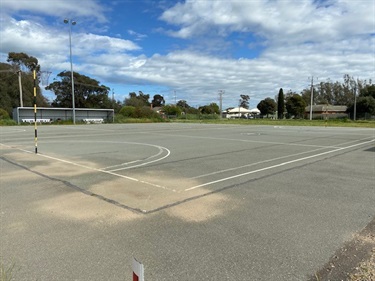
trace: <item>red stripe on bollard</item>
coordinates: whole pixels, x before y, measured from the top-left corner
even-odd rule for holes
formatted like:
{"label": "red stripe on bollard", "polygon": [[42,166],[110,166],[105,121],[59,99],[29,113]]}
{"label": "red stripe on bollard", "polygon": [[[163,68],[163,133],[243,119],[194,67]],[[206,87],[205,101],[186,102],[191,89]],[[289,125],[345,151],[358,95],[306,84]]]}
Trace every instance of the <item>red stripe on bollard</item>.
{"label": "red stripe on bollard", "polygon": [[133,281],[144,281],[144,268],[143,264],[138,261],[134,258],[133,257],[132,263],[133,277]]}

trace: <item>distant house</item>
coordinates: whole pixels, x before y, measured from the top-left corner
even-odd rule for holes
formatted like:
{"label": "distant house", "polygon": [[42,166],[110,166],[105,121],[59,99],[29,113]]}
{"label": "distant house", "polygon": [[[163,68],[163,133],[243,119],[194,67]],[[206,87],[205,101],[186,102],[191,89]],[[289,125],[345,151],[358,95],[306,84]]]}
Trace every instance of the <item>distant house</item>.
{"label": "distant house", "polygon": [[151,108],[154,112],[159,113],[159,114],[164,113],[163,108],[164,107],[158,107],[160,106],[152,107],[151,105]]}
{"label": "distant house", "polygon": [[155,112],[159,114],[162,118],[166,118],[166,115],[164,109],[163,111],[163,107],[160,106],[154,107],[153,108],[151,104],[151,109]]}
{"label": "distant house", "polygon": [[[319,105],[313,105],[312,108],[312,115],[313,119],[326,119],[326,118],[330,119],[335,118],[341,118],[348,117],[348,116],[347,112],[346,114],[347,106],[339,105],[333,105],[321,104]],[[306,118],[310,118],[310,106],[305,107],[305,116]]]}
{"label": "distant house", "polygon": [[248,109],[241,107],[236,107],[234,108],[229,108],[225,111],[223,112],[223,116],[225,116],[227,118],[250,118],[254,116],[255,115],[259,115],[260,113],[260,111],[256,108],[252,109]]}

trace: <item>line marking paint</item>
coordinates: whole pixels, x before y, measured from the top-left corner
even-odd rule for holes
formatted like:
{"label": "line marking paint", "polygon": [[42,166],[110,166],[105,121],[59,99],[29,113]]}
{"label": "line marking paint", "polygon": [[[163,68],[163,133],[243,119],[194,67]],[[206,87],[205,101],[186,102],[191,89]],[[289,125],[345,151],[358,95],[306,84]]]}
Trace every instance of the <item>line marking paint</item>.
{"label": "line marking paint", "polygon": [[[122,178],[136,182],[160,188],[174,192],[178,192],[174,189],[168,188],[167,187],[145,181],[130,177],[119,174],[109,171],[107,171],[91,167],[77,163],[70,161],[47,155],[42,153],[37,153],[36,156],[50,159],[68,164],[76,166],[90,170]],[[15,147],[14,147],[0,143],[0,145],[1,145],[5,147],[18,150],[27,153],[32,154],[32,152],[22,149]]]}
{"label": "line marking paint", "polygon": [[[160,161],[166,158],[171,154],[170,150],[164,147],[157,146],[160,150],[158,154],[150,157],[146,158],[146,160],[149,159],[156,157],[162,154],[163,151],[166,151],[167,154],[164,156],[155,160],[150,161],[146,162],[145,162],[141,164],[125,167],[110,170],[108,171],[113,172],[123,170],[130,169],[143,166],[156,162]],[[142,160],[137,160],[138,162]],[[107,168],[102,168],[105,169]],[[121,165],[123,165],[122,163]]]}
{"label": "line marking paint", "polygon": [[[331,146],[311,145],[307,144],[287,143],[278,142],[262,141],[255,141],[246,139],[237,139],[225,138],[207,137],[197,136],[181,135],[177,135],[174,134],[169,136],[177,137],[190,138],[203,139],[220,140],[224,141],[243,142],[253,143],[270,144],[280,145],[293,146],[307,147],[326,148],[337,148],[337,146]],[[170,135],[168,134],[153,133],[151,134],[162,135]]]}
{"label": "line marking paint", "polygon": [[368,141],[352,145],[345,147],[339,148],[326,152],[324,152],[309,156],[285,162],[256,170],[228,177],[213,181],[198,185],[186,189],[183,191],[189,191],[205,186],[210,185],[221,182],[240,177],[260,172],[276,168],[290,164],[313,158],[328,154],[347,149],[351,148],[370,143],[375,141],[375,139],[373,139]]}
{"label": "line marking paint", "polygon": [[[312,150],[302,152],[279,157],[265,160],[245,165],[237,167],[225,169],[223,170],[212,172],[213,173],[204,174],[197,176],[189,178],[190,179],[195,179],[202,178],[208,176],[222,173],[236,170],[261,164],[274,161],[296,156],[304,154],[306,154],[325,149],[329,149],[325,147],[323,148],[319,148]],[[355,142],[362,141],[363,141],[369,138],[365,138],[363,139],[350,141],[338,144],[340,145],[344,145]],[[335,147],[336,149],[341,147]]]}
{"label": "line marking paint", "polygon": [[103,173],[115,176],[133,181],[141,183],[171,191],[176,192],[176,190],[172,189],[159,185],[155,184],[145,181],[134,178],[119,174],[109,171],[107,171],[91,167],[73,162],[62,159],[61,159],[43,154],[40,154],[40,156],[54,160],[58,161],[77,166],[87,169]]}

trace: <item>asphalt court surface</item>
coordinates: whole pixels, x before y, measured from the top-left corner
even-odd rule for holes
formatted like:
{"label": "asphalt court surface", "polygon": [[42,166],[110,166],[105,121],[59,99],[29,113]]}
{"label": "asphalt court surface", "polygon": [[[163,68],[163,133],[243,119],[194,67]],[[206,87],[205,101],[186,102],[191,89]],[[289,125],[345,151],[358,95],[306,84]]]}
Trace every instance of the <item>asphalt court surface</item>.
{"label": "asphalt court surface", "polygon": [[374,130],[368,129],[265,126],[249,126],[190,124],[173,124],[164,124],[67,126],[39,126],[38,135],[38,155],[35,156],[34,127],[1,127],[1,151],[9,159],[26,168],[56,180],[67,181],[73,186],[82,191],[136,212],[148,213],[153,212],[228,188],[246,182],[321,159],[352,150],[373,148],[375,140]]}
{"label": "asphalt court surface", "polygon": [[164,123],[160,124],[114,124],[63,126],[38,125],[38,155],[34,153],[34,126],[0,127],[0,256],[20,267],[15,280],[129,280],[131,275],[130,261],[134,256],[145,265],[145,280],[307,280],[328,261],[341,246],[375,219],[375,130],[358,128],[304,127],[192,124]]}

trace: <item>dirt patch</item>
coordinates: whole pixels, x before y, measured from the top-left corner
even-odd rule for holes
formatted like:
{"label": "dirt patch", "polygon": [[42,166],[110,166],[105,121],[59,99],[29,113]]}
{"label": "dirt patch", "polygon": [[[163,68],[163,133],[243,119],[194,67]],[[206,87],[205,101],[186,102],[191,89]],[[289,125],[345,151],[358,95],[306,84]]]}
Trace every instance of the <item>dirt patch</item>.
{"label": "dirt patch", "polygon": [[340,249],[335,253],[328,263],[325,264],[322,269],[321,269],[308,279],[308,281],[323,281],[336,280],[359,281],[375,281],[375,217],[360,233],[356,234],[352,240],[348,242]]}
{"label": "dirt patch", "polygon": [[36,206],[39,212],[64,219],[86,222],[95,225],[109,224],[110,225],[121,222],[130,221],[137,219],[141,219],[142,215],[135,214],[134,212],[128,211],[93,197],[91,197],[79,192],[70,192],[70,193],[45,200],[39,201]]}
{"label": "dirt patch", "polygon": [[203,222],[221,215],[225,212],[225,206],[229,206],[232,204],[226,204],[229,200],[227,197],[221,194],[212,194],[209,196],[203,197],[199,199],[190,201],[183,204],[177,205],[172,207],[167,210],[167,214],[171,216],[176,217],[185,221],[190,222]]}

